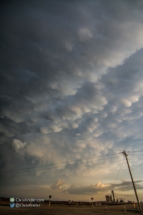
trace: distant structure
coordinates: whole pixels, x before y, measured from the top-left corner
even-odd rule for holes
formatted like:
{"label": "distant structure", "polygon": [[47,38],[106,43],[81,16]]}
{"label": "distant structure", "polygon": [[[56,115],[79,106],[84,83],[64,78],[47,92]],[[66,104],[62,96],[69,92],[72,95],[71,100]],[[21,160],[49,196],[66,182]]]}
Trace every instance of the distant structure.
{"label": "distant structure", "polygon": [[124,203],[124,200],[122,199],[121,198],[120,203]]}
{"label": "distant structure", "polygon": [[109,195],[106,195],[105,198],[106,198],[106,202],[109,202],[107,203],[111,202],[111,198],[113,198]]}
{"label": "distant structure", "polygon": [[105,196],[106,200],[106,203],[117,204],[122,204],[126,201],[125,200],[124,198],[117,198],[117,195],[115,200],[115,194],[113,189],[111,192],[111,195],[107,195]]}
{"label": "distant structure", "polygon": [[115,201],[115,197],[114,190],[112,190],[111,193],[111,195],[107,195],[105,196],[107,204],[108,203],[114,203]]}
{"label": "distant structure", "polygon": [[115,202],[115,197],[114,190],[111,191],[112,194],[113,202]]}

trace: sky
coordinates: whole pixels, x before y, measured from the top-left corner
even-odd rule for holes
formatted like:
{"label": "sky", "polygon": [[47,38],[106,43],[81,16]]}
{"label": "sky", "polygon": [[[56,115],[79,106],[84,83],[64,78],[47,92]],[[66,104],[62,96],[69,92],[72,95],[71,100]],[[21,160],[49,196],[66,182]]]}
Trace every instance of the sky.
{"label": "sky", "polygon": [[0,145],[0,196],[7,197],[43,198],[47,199],[50,194],[53,200],[91,201],[91,196],[96,200],[105,200],[105,195],[109,195],[114,188],[116,198],[123,198],[127,201],[136,199],[134,193],[125,158],[121,152],[127,151],[128,157],[140,200],[143,200],[143,79],[143,0],[137,0],[108,0],[60,0],[49,1],[27,0],[23,1],[14,0],[1,2],[1,24],[0,41],[1,45],[0,54]]}

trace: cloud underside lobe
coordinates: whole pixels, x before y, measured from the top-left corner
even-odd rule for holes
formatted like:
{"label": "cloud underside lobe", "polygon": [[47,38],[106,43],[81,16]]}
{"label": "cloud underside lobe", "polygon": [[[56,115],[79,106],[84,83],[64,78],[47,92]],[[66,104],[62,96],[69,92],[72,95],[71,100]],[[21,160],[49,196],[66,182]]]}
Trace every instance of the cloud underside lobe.
{"label": "cloud underside lobe", "polygon": [[[2,51],[1,57],[0,88],[1,93],[0,100],[1,105],[0,114],[0,153],[2,170],[9,169],[18,169],[17,164],[27,167],[35,165],[48,165],[49,171],[53,168],[60,172],[63,179],[52,185],[51,189],[59,188],[65,192],[77,194],[97,192],[110,189],[111,185],[102,182],[102,178],[116,171],[121,159],[119,155],[102,159],[106,155],[126,150],[143,151],[142,143],[143,139],[142,129],[143,125],[143,44],[142,36],[143,32],[142,24],[143,20],[143,5],[141,0],[134,1],[111,1],[111,5],[104,1],[97,1],[80,2],[53,1],[31,2],[27,1],[3,4],[1,25],[2,23],[1,42]],[[73,176],[77,177],[77,182],[82,175],[89,183],[89,177],[93,177],[101,174],[100,183],[89,186],[76,186],[70,180],[70,187],[64,187],[64,180]],[[43,178],[43,168],[32,170],[37,177]],[[123,190],[128,190],[130,186],[125,187],[124,182],[116,189]],[[58,174],[55,170],[48,179],[59,178]],[[138,156],[135,165],[142,165],[142,160]],[[135,164],[131,160],[131,165]]]}

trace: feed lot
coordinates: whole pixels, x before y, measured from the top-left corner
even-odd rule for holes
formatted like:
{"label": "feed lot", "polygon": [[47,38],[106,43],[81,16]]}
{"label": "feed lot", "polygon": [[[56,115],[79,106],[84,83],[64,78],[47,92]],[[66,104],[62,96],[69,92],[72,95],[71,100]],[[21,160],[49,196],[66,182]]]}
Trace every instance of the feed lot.
{"label": "feed lot", "polygon": [[126,205],[126,213],[125,213],[123,205],[112,206],[108,206],[100,205],[102,206],[97,205],[92,208],[91,206],[79,205],[51,205],[49,208],[47,204],[41,204],[39,208],[10,208],[9,205],[5,206],[0,206],[0,214],[5,215],[11,214],[12,215],[25,215],[23,214],[30,215],[73,215],[101,215],[105,214],[110,215],[121,215],[125,214],[130,215],[139,214],[137,210],[133,208],[133,205]]}

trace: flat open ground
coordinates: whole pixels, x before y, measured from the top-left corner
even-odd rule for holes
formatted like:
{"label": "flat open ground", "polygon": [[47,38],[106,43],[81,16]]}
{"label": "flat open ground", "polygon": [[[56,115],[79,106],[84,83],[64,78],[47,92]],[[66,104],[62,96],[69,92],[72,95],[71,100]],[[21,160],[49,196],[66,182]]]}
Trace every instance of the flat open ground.
{"label": "flat open ground", "polygon": [[8,206],[4,206],[0,205],[0,214],[3,215],[9,215],[7,214],[16,215],[59,215],[101,215],[105,214],[114,215],[121,215],[125,214],[130,215],[139,214],[137,210],[133,208],[133,205],[126,205],[126,214],[124,211],[124,207],[123,205],[115,206],[106,206],[108,207],[101,205],[97,205],[92,208],[91,206],[79,205],[51,205],[49,208],[47,204],[41,204],[39,208],[11,208],[7,205]]}

